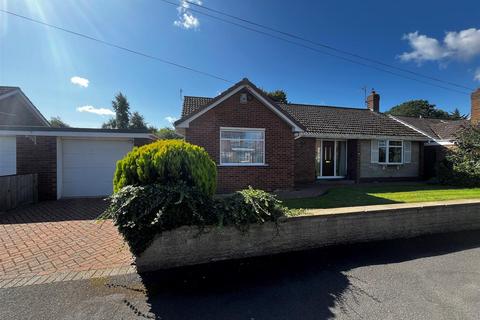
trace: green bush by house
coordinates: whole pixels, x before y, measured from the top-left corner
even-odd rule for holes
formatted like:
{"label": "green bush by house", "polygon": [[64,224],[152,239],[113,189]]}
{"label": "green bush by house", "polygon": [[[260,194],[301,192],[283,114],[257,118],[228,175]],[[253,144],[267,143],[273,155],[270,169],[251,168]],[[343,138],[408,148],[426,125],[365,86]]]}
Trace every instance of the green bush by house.
{"label": "green bush by house", "polygon": [[449,150],[445,160],[440,164],[438,172],[439,180],[442,184],[471,187],[480,187],[480,127],[476,126],[469,126],[463,130],[457,135],[457,139],[455,144],[455,148]]}
{"label": "green bush by house", "polygon": [[198,226],[200,232],[206,225],[217,226],[223,226],[232,225],[243,231],[248,230],[250,224],[263,223],[269,221],[276,222],[282,215],[287,214],[287,210],[275,196],[264,191],[251,188],[246,189],[229,196],[217,199],[206,195],[194,187],[188,186],[183,182],[176,184],[165,185],[159,184],[151,184],[144,186],[126,186],[110,197],[110,205],[100,219],[111,218],[129,245],[131,251],[136,255],[142,253],[150,244],[156,235],[166,231],[175,229],[181,226]]}
{"label": "green bush by house", "polygon": [[136,148],[126,155],[124,159],[118,161],[114,177],[114,192],[118,192],[122,188],[128,185],[139,186],[153,184],[163,184],[168,185],[172,184],[185,183],[186,186],[195,187],[198,191],[210,196],[214,194],[216,189],[216,168],[215,164],[206,151],[202,148],[180,140],[162,140],[140,147]]}

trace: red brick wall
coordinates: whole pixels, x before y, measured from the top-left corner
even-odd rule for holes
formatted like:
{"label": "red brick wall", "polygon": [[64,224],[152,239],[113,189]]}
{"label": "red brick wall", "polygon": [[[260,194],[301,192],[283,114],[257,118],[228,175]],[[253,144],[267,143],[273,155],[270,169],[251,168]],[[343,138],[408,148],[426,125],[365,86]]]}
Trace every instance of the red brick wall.
{"label": "red brick wall", "polygon": [[38,194],[40,200],[54,200],[57,196],[57,191],[56,187],[57,183],[56,178],[56,137],[43,137],[37,136],[33,141],[29,138],[22,136],[17,136],[17,174],[23,174],[38,173]]}
{"label": "red brick wall", "polygon": [[186,131],[186,141],[204,147],[217,164],[219,163],[219,137],[220,127],[232,127],[265,128],[265,158],[266,166],[238,167],[226,167],[218,166],[217,191],[221,193],[232,192],[250,186],[271,191],[277,189],[287,189],[293,187],[294,183],[294,135],[290,126],[283,120],[255,98],[249,94],[250,100],[245,104],[240,104],[240,93],[237,93],[219,105],[192,121]]}
{"label": "red brick wall", "polygon": [[311,183],[316,180],[316,163],[315,159],[316,153],[315,147],[316,147],[316,138],[300,138],[295,140],[295,184],[300,184]]}

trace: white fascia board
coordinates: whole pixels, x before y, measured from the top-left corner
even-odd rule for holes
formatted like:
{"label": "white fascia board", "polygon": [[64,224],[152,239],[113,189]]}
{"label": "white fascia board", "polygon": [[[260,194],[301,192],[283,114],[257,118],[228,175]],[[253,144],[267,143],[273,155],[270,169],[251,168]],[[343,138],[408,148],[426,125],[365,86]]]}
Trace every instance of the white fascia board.
{"label": "white fascia board", "polygon": [[372,135],[350,134],[332,134],[310,133],[300,133],[296,138],[310,138],[333,139],[356,139],[373,140],[371,139],[380,140],[399,140],[420,141],[428,141],[428,139],[419,137],[403,136],[390,136]]}
{"label": "white fascia board", "polygon": [[435,141],[429,141],[424,144],[426,146],[449,146],[454,145],[454,142],[453,142],[449,140],[437,140]]}
{"label": "white fascia board", "polygon": [[220,99],[216,101],[210,105],[194,115],[187,119],[175,126],[178,128],[187,128],[189,127],[189,123],[213,108],[241,90],[246,86],[244,85],[243,85],[234,90]]}
{"label": "white fascia board", "polygon": [[255,90],[249,86],[247,85],[246,84],[247,89],[257,97],[257,99],[270,108],[275,113],[281,118],[292,126],[292,131],[297,132],[301,132],[305,131],[296,124],[289,118],[279,110]]}
{"label": "white fascia board", "polygon": [[267,100],[262,96],[258,92],[248,85],[242,85],[228,94],[221,98],[191,117],[180,123],[175,127],[180,128],[188,128],[190,122],[212,109],[224,101],[240,91],[246,87],[254,96],[286,122],[291,125],[292,131],[297,132],[303,132],[303,129],[302,129]]}
{"label": "white fascia board", "polygon": [[394,116],[390,115],[388,115],[390,118],[402,124],[415,131],[420,133],[420,134],[424,135],[429,138],[429,139],[433,141],[437,141],[437,139],[436,139],[424,132],[425,131],[420,130],[412,125],[411,125],[408,123],[399,119]]}
{"label": "white fascia board", "polygon": [[151,134],[145,133],[129,133],[107,132],[83,132],[61,131],[39,131],[31,130],[33,131],[19,130],[0,130],[0,136],[43,136],[66,137],[91,138],[143,138],[155,140],[155,136]]}

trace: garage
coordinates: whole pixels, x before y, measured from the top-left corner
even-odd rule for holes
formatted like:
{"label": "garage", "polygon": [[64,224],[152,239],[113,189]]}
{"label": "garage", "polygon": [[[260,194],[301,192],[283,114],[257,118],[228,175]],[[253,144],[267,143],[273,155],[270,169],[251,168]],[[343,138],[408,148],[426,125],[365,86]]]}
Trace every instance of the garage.
{"label": "garage", "polygon": [[61,168],[59,165],[61,180],[61,197],[84,197],[103,196],[111,194],[113,189],[112,182],[117,161],[123,158],[133,147],[133,139],[80,139],[82,138],[71,139],[61,138],[61,150],[58,150],[61,155]]}

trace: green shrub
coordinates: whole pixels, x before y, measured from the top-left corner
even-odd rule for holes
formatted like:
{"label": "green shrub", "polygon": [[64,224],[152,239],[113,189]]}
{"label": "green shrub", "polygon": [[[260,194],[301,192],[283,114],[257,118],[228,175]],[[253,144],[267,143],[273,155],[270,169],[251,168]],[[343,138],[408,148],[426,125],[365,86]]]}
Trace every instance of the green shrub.
{"label": "green shrub", "polygon": [[438,172],[438,178],[441,183],[445,184],[469,187],[476,187],[480,186],[480,127],[469,126],[460,132],[457,136],[455,147],[449,150],[444,161],[439,165]]}
{"label": "green shrub", "polygon": [[200,227],[217,223],[212,199],[194,187],[188,186],[183,182],[173,185],[152,184],[145,186],[126,186],[110,197],[110,205],[100,219],[111,218],[118,229],[128,243],[132,252],[138,254],[144,251],[152,241],[156,234],[186,225],[195,225]]}
{"label": "green shrub", "polygon": [[249,188],[224,198],[215,200],[211,197],[206,195],[197,188],[189,186],[183,182],[176,184],[154,184],[143,186],[128,186],[124,187],[110,197],[110,205],[99,220],[111,218],[128,244],[133,254],[138,255],[148,247],[156,235],[166,231],[175,229],[181,226],[198,226],[200,232],[205,225],[218,226],[226,226],[231,225],[243,231],[248,230],[249,225],[254,223],[275,222],[288,211],[275,196],[260,190]]}
{"label": "green shrub", "polygon": [[136,148],[126,155],[122,160],[118,161],[114,177],[114,192],[118,192],[122,188],[128,185],[139,186],[153,184],[171,184],[184,183],[188,186],[197,188],[200,192],[210,196],[214,194],[216,189],[216,166],[204,149],[180,140],[161,140],[144,146]]}
{"label": "green shrub", "polygon": [[216,209],[219,225],[233,225],[242,230],[246,230],[250,224],[257,223],[263,223],[269,221],[275,222],[286,213],[286,208],[281,205],[281,201],[279,200],[273,195],[262,190],[254,189],[251,186],[230,196],[216,201]]}

